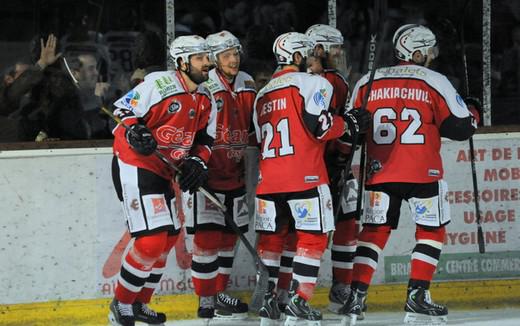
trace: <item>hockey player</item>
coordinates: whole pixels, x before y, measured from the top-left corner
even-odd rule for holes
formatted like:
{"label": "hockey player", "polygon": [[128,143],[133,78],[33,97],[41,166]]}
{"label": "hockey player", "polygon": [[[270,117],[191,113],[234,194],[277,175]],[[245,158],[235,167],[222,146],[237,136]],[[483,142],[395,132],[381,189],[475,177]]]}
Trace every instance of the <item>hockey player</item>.
{"label": "hockey player", "polygon": [[[358,230],[355,217],[357,194],[357,182],[352,173],[347,176],[341,177],[351,148],[351,144],[338,139],[329,143],[325,155],[330,182],[334,211],[337,215],[331,251],[332,269],[332,286],[329,293],[329,310],[336,313],[341,308],[348,298],[352,276],[353,260],[356,248]],[[336,114],[344,115],[345,105],[349,96],[349,86],[346,80],[336,68],[339,62],[343,62],[345,57],[343,49],[344,38],[339,30],[327,25],[317,24],[308,28],[305,34],[309,36],[316,44],[314,51],[314,59],[308,67],[312,73],[319,74],[325,78],[333,85],[334,91],[331,103],[331,107]]]}
{"label": "hockey player", "polygon": [[114,138],[112,172],[115,189],[122,204],[130,233],[135,240],[123,260],[115,292],[115,297],[110,305],[109,319],[115,325],[133,325],[137,321],[153,324],[165,323],[165,314],[155,312],[147,306],[164,270],[168,253],[175,243],[181,226],[177,214],[172,208],[174,204],[174,194],[170,183],[176,174],[154,153],[158,151],[174,164],[179,164],[182,172],[177,178],[181,189],[193,191],[206,181],[208,173],[207,165],[215,135],[216,106],[209,91],[201,83],[208,79],[209,65],[209,49],[204,38],[197,36],[181,36],[173,41],[170,48],[170,54],[176,65],[176,70],[155,72],[147,75],[144,81],[114,103],[116,108],[115,113],[126,127],[119,125],[113,130]]}
{"label": "hockey player", "polygon": [[[239,70],[241,46],[238,39],[227,30],[207,36],[206,40],[212,52],[212,57],[216,67],[209,72],[209,79],[205,84],[212,93],[217,104],[216,135],[212,155],[208,163],[209,174],[208,187],[225,205],[239,227],[246,233],[248,226],[249,218],[246,199],[244,151],[248,143],[248,136],[256,92],[254,82],[251,76]],[[235,246],[238,237],[226,223],[223,213],[199,192],[193,194],[183,193],[185,205],[186,225],[188,233],[194,234],[192,262],[192,277],[196,293],[200,299],[200,305],[198,309],[198,317],[207,319],[212,317],[229,318],[247,318],[248,305],[224,292],[227,287],[233,263]]]}
{"label": "hockey player", "polygon": [[328,186],[328,178],[323,157],[327,141],[358,131],[363,132],[369,124],[358,125],[358,121],[365,121],[361,116],[369,113],[358,110],[343,117],[331,114],[329,110],[333,88],[325,78],[305,73],[308,56],[312,54],[314,43],[304,34],[292,32],[280,35],[274,42],[273,51],[280,68],[273,76],[272,80],[260,91],[256,99],[253,120],[257,139],[261,148],[260,174],[257,188],[255,228],[259,234],[258,253],[269,270],[269,289],[265,296],[263,305],[259,312],[262,326],[280,318],[275,289],[283,246],[290,227],[296,230],[296,251],[293,261],[293,269],[289,301],[285,309],[286,325],[293,325],[302,318],[319,326],[322,314],[308,305],[315,288],[321,258],[327,243],[327,232],[334,229],[331,196]]}
{"label": "hockey player", "polygon": [[[416,244],[411,256],[411,268],[405,307],[406,314],[405,323],[431,324],[446,322],[448,312],[447,308],[432,301],[429,288],[440,255],[445,234],[445,225],[450,222],[450,215],[446,183],[443,179],[442,161],[440,156],[441,136],[456,140],[465,140],[472,136],[476,128],[474,116],[445,76],[429,69],[429,65],[438,54],[435,35],[425,26],[409,24],[398,28],[393,37],[393,44],[399,65],[377,69],[368,100],[367,108],[374,119],[367,135],[367,177],[364,195],[365,212],[354,263],[353,280],[348,301],[341,309],[342,314],[350,315],[344,318],[344,325],[350,319],[351,324],[355,323],[356,316],[360,315],[372,276],[377,267],[378,259],[393,229],[398,225],[401,203],[404,199],[408,202],[416,228],[415,234]],[[355,86],[349,107],[359,107],[366,91],[369,76],[365,75]]]}

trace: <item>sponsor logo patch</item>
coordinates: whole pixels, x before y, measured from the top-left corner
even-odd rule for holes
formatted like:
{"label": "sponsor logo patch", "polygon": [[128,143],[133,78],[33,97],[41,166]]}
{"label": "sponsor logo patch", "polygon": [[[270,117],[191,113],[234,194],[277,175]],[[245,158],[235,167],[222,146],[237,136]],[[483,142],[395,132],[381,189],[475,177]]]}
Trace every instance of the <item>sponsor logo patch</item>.
{"label": "sponsor logo patch", "polygon": [[151,198],[154,214],[156,215],[167,212],[167,206],[164,198]]}
{"label": "sponsor logo patch", "polygon": [[313,101],[314,99],[315,104],[321,107],[326,109],[325,98],[327,95],[326,90],[324,89],[320,89],[320,90],[316,92],[313,96]]}
{"label": "sponsor logo patch", "polygon": [[137,91],[133,90],[129,91],[125,97],[124,96],[123,102],[125,106],[131,109],[135,108],[138,104],[140,99],[140,95]]}
{"label": "sponsor logo patch", "polygon": [[308,201],[302,201],[304,202],[299,202],[295,204],[295,209],[298,218],[304,218],[311,214],[312,208],[312,202]]}

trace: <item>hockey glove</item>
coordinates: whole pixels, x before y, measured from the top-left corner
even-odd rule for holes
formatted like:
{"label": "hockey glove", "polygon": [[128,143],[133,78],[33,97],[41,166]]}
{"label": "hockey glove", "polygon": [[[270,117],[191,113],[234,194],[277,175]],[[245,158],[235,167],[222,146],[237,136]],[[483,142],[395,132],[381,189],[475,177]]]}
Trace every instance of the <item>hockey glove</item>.
{"label": "hockey glove", "polygon": [[179,186],[183,192],[189,191],[190,193],[194,193],[197,189],[205,184],[208,178],[208,168],[203,160],[196,156],[187,156],[184,160],[181,166],[180,165],[181,173],[179,180]]}
{"label": "hockey glove", "polygon": [[371,120],[371,116],[369,112],[365,109],[353,109],[344,113],[343,118],[347,125],[351,135],[353,135],[356,133],[361,134],[365,134],[368,130],[370,126]]}
{"label": "hockey glove", "polygon": [[134,151],[142,155],[148,156],[154,153],[157,147],[157,143],[153,136],[151,132],[145,125],[139,124],[135,124],[129,127],[126,131],[126,137],[127,141]]}
{"label": "hockey glove", "polygon": [[468,109],[472,115],[473,117],[474,124],[477,125],[480,123],[480,118],[482,110],[482,106],[480,101],[478,98],[474,97],[468,97],[464,99],[464,101]]}

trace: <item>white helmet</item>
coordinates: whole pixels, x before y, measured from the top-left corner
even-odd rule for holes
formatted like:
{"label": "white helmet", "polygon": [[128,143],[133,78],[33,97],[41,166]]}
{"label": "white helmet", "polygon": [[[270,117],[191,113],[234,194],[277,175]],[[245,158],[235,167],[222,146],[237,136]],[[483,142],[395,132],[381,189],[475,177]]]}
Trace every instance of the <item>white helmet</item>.
{"label": "white helmet", "polygon": [[414,24],[407,24],[400,27],[395,33],[393,37],[393,43],[396,57],[403,61],[411,61],[414,51],[420,51],[425,56],[430,56],[432,59],[438,56],[438,49],[436,46],[436,38],[432,31],[425,26]]}
{"label": "white helmet", "polygon": [[170,54],[174,61],[176,66],[179,58],[182,58],[184,62],[189,63],[189,57],[194,54],[205,53],[210,53],[210,49],[206,42],[204,38],[197,35],[189,35],[187,36],[180,36],[174,39],[170,47]]}
{"label": "white helmet", "polygon": [[276,58],[278,64],[293,64],[293,55],[298,52],[304,57],[311,55],[315,45],[311,38],[304,34],[295,32],[289,32],[278,36],[273,45],[273,52]]}
{"label": "white helmet", "polygon": [[211,50],[214,57],[216,60],[217,55],[229,49],[235,48],[239,51],[241,51],[241,45],[239,40],[231,32],[224,30],[217,33],[211,34],[207,36],[206,41]]}
{"label": "white helmet", "polygon": [[321,44],[326,52],[330,52],[330,46],[343,46],[344,40],[343,36],[339,30],[331,26],[322,24],[316,24],[309,27],[305,33],[308,36],[317,44]]}

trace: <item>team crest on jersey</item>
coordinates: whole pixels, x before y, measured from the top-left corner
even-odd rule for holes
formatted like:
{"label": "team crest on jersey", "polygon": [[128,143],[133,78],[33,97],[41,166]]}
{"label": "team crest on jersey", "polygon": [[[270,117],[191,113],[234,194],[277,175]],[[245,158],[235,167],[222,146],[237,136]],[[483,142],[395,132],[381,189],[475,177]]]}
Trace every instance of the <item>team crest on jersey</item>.
{"label": "team crest on jersey", "polygon": [[173,114],[179,111],[181,111],[180,110],[182,106],[178,101],[173,101],[168,107],[168,113]]}
{"label": "team crest on jersey", "polygon": [[317,105],[323,108],[327,109],[325,101],[325,98],[327,95],[326,89],[320,89],[320,90],[316,92],[313,96],[313,99],[316,104]]}
{"label": "team crest on jersey", "polygon": [[188,114],[190,119],[193,119],[194,118],[196,113],[195,111],[196,110],[192,108],[189,110],[189,114]]}
{"label": "team crest on jersey", "polygon": [[136,107],[137,106],[140,99],[140,95],[137,91],[133,90],[129,91],[123,100],[123,103],[127,108],[132,109]]}
{"label": "team crest on jersey", "polygon": [[218,98],[216,101],[217,108],[217,112],[221,112],[224,106],[224,102],[223,98]]}

